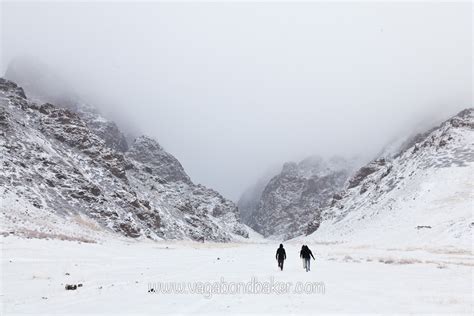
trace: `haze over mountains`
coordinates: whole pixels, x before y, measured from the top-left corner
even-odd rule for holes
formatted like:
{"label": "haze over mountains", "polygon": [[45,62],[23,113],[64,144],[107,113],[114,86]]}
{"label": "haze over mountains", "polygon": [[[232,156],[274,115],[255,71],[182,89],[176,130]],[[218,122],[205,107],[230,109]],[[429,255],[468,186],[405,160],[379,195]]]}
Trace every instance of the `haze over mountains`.
{"label": "haze over mountains", "polygon": [[[161,314],[198,315],[428,314],[473,315],[474,221],[474,142],[472,1],[86,1],[30,1],[0,0],[0,314],[113,315]],[[286,253],[283,263],[275,252],[282,243]],[[302,262],[306,247],[314,254]]]}
{"label": "haze over mountains", "polygon": [[[326,161],[318,157],[310,157],[298,163],[290,162],[284,164],[281,172],[268,181],[261,181],[246,191],[239,201],[243,221],[262,235],[276,239],[287,239],[301,235],[314,233],[314,238],[334,240],[351,240],[362,235],[367,243],[373,236],[385,235],[393,243],[398,238],[406,241],[403,236],[409,236],[408,240],[413,241],[419,238],[440,242],[469,244],[474,226],[472,214],[473,189],[474,135],[474,110],[469,108],[425,132],[405,137],[386,146],[372,161],[365,165],[356,160],[352,161],[336,158]],[[318,230],[321,224],[324,229]]]}
{"label": "haze over mountains", "polygon": [[323,241],[349,241],[361,243],[400,245],[422,245],[439,246],[454,245],[461,247],[472,248],[474,224],[474,108],[468,108],[425,133],[417,135],[402,145],[393,157],[381,156],[357,171],[346,184],[344,189],[321,213],[307,228],[308,239]]}
{"label": "haze over mountains", "polygon": [[[2,78],[0,82],[1,164],[1,211],[5,221],[2,233],[10,232],[18,236],[89,240],[99,232],[116,232],[128,237],[147,237],[153,239],[184,239],[225,241],[248,236],[245,227],[238,222],[238,210],[234,203],[226,199],[214,190],[193,183],[177,159],[168,153],[152,138],[140,136],[129,145],[115,124],[102,117],[93,107],[68,94],[65,102],[55,99],[60,105],[48,103],[37,103],[28,99],[23,89],[13,82]],[[35,92],[37,100],[52,100],[48,93],[30,81],[31,90]]]}
{"label": "haze over mountains", "polygon": [[[317,156],[311,156],[299,162],[286,162],[280,171],[269,172],[243,194],[237,206],[215,191],[193,183],[178,160],[163,149],[157,141],[147,136],[127,137],[114,122],[104,117],[98,109],[82,100],[76,92],[63,81],[40,65],[13,63],[6,75],[27,87],[26,92],[13,82],[2,79],[3,170],[1,179],[5,185],[2,193],[4,214],[8,214],[10,228],[20,227],[17,233],[24,234],[32,229],[39,234],[65,234],[63,230],[51,224],[74,218],[70,234],[82,236],[81,230],[100,226],[130,237],[207,239],[221,241],[248,236],[244,223],[265,237],[285,240],[317,231],[321,224],[325,231],[333,231],[328,224],[333,220],[336,227],[359,212],[364,220],[370,212],[378,213],[380,209],[407,209],[406,205],[393,206],[392,204],[414,193],[413,189],[406,193],[407,177],[418,183],[423,182],[415,169],[419,168],[421,156],[431,182],[441,181],[436,176],[439,168],[470,174],[473,157],[472,146],[472,109],[463,111],[457,116],[420,134],[406,135],[381,149],[368,165],[362,159],[337,157],[328,159]],[[460,234],[465,242],[469,224],[468,213],[463,213],[472,196],[466,193],[461,200],[460,215],[445,216],[464,229]],[[459,190],[469,192],[469,184],[460,179]],[[395,187],[407,196],[392,198]],[[50,82],[56,80],[59,84],[52,90]],[[439,226],[435,224],[414,226]]]}
{"label": "haze over mountains", "polygon": [[[125,134],[150,135],[179,160],[194,181],[216,189],[234,202],[268,168],[280,168],[285,161],[300,161],[313,154],[328,159],[335,155],[347,158],[360,156],[369,161],[391,140],[412,132],[423,130],[472,105],[472,63],[471,4],[467,2],[446,3],[336,2],[305,1],[294,3],[225,2],[221,3],[199,1],[195,6],[184,2],[154,1],[110,3],[104,2],[91,3],[2,1],[2,51],[0,62],[0,76],[4,75],[16,57],[28,56],[45,64],[55,72],[86,101],[96,107],[109,119],[115,122]],[[63,84],[51,82],[51,91]]]}

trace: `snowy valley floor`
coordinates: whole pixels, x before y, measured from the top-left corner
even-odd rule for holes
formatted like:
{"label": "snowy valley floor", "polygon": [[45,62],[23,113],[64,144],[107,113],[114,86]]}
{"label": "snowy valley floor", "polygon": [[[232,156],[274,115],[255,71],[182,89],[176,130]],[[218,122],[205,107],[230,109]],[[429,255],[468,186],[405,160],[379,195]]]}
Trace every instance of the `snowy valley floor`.
{"label": "snowy valley floor", "polygon": [[[1,237],[1,309],[3,315],[26,313],[41,314],[156,314],[160,313],[179,314],[284,314],[347,313],[441,313],[473,314],[473,255],[471,250],[448,248],[435,249],[395,248],[389,249],[341,244],[326,245],[314,244],[309,245],[316,254],[316,261],[312,261],[312,271],[306,273],[299,258],[299,244],[284,244],[288,255],[283,272],[279,271],[274,256],[277,244],[240,243],[224,244],[180,242],[151,242],[109,241],[95,244],[66,241]],[[285,294],[207,294],[213,282],[241,282],[248,285],[253,276],[260,283],[292,282]],[[156,289],[158,282],[182,282],[191,287],[202,282],[204,294],[178,294],[148,293],[151,282]],[[297,282],[313,282],[313,293],[296,294]],[[65,291],[65,284],[84,284],[75,291]]]}

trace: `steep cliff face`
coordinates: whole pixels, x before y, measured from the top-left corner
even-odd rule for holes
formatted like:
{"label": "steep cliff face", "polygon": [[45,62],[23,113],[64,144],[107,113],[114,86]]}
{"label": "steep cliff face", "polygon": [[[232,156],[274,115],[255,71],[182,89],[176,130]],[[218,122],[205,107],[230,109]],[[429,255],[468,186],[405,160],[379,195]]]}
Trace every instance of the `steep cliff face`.
{"label": "steep cliff face", "polygon": [[24,90],[11,81],[0,79],[0,196],[2,200],[0,211],[5,218],[4,229],[18,233],[34,230],[38,233],[54,235],[60,234],[85,235],[92,230],[104,230],[118,233],[131,237],[148,237],[154,239],[186,238],[228,241],[238,235],[247,236],[246,228],[238,222],[238,208],[213,190],[192,183],[180,163],[154,140],[147,137],[139,137],[128,151],[114,146],[84,119],[88,115],[48,103],[40,104],[27,99]]}
{"label": "steep cliff face", "polygon": [[306,230],[314,238],[337,240],[359,240],[365,242],[383,240],[395,243],[400,240],[410,241],[439,242],[470,243],[472,238],[473,221],[472,212],[473,191],[472,176],[474,172],[474,110],[470,108],[463,111],[435,128],[411,138],[403,144],[398,152],[391,157],[381,157],[364,166],[349,179],[344,190],[336,201],[322,211],[322,218],[318,216]]}
{"label": "steep cliff face", "polygon": [[341,158],[334,158],[327,161],[317,157],[310,157],[298,163],[290,162],[284,164],[282,171],[268,182],[259,196],[257,201],[251,201],[247,198],[244,204],[243,197],[239,203],[243,208],[247,205],[255,208],[247,213],[251,213],[244,219],[247,224],[258,232],[267,237],[272,236],[287,239],[301,234],[309,221],[323,207],[327,205],[332,197],[342,188],[344,183],[351,173],[352,167],[347,161]]}

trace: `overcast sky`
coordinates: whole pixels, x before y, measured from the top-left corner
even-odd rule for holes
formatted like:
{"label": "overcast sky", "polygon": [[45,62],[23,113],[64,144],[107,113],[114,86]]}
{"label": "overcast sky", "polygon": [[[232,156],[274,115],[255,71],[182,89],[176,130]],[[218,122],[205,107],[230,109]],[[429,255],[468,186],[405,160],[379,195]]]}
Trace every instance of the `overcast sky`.
{"label": "overcast sky", "polygon": [[265,171],[288,160],[297,160],[316,153],[326,157],[336,154],[348,157],[359,155],[366,157],[376,154],[389,141],[472,105],[472,8],[470,3],[364,3],[173,3],[68,3],[63,2],[19,3],[2,1],[1,22],[2,34],[0,71],[3,75],[12,58],[25,55],[32,56],[52,66],[84,97],[100,106],[104,114],[137,131],[153,136],[170,152],[178,158],[194,181],[214,188],[234,200]]}

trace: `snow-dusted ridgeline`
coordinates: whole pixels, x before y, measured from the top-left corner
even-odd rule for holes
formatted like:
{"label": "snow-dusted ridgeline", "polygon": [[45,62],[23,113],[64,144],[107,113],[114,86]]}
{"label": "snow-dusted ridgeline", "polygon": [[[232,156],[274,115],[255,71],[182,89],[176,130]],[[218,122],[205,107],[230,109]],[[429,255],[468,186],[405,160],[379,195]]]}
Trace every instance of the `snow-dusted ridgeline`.
{"label": "snow-dusted ridgeline", "polygon": [[393,158],[381,157],[363,167],[347,181],[345,189],[338,198],[333,200],[331,206],[323,210],[322,220],[316,219],[308,229],[311,234],[305,239],[312,241],[340,241],[370,244],[378,243],[385,244],[448,245],[472,247],[472,235],[474,227],[473,209],[474,191],[474,109],[470,108],[463,111],[435,128],[408,141]]}
{"label": "snow-dusted ridgeline", "polygon": [[229,241],[239,236],[247,237],[245,226],[239,223],[238,207],[214,190],[192,183],[179,162],[154,140],[147,137],[138,137],[131,146],[119,146],[122,139],[119,134],[118,143],[106,137],[85,120],[87,107],[81,105],[79,112],[47,103],[43,104],[29,100],[22,89],[13,82],[0,78],[0,196],[1,200],[0,211],[5,219],[2,223],[2,233],[28,236],[74,238],[84,239],[93,238],[98,233],[117,233],[130,237],[146,237],[154,239],[202,239],[220,241]]}

